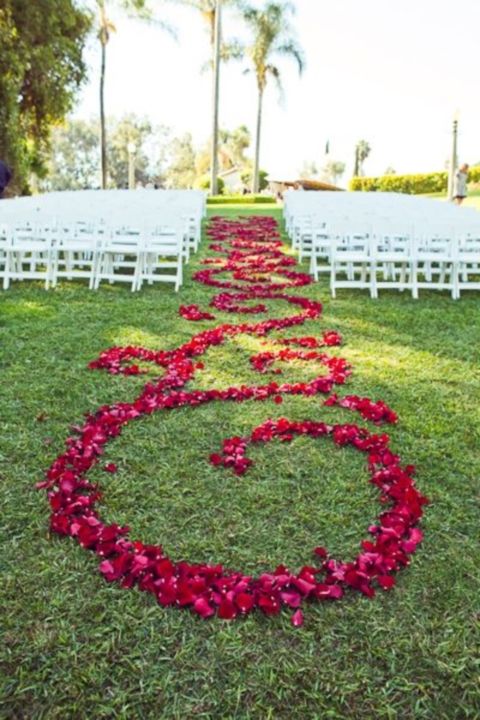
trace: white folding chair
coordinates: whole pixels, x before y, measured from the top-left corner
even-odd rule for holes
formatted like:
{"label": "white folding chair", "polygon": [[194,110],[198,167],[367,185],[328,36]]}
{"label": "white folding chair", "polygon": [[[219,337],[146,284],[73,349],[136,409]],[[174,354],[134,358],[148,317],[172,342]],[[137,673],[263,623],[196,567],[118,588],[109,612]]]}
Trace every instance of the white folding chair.
{"label": "white folding chair", "polygon": [[183,267],[182,263],[184,234],[182,229],[161,227],[155,230],[146,231],[145,237],[144,254],[139,279],[139,288],[145,280],[149,284],[156,282],[173,282],[177,293],[183,281]]}
{"label": "white folding chair", "polygon": [[416,236],[413,247],[412,270],[412,296],[417,299],[419,289],[427,289],[450,290],[453,299],[457,297],[456,283],[456,259],[457,253],[455,240],[451,228],[423,233],[420,237]]}
{"label": "white folding chair", "polygon": [[78,278],[87,279],[89,284],[89,290],[94,288],[99,256],[99,245],[101,236],[96,228],[85,223],[79,223],[75,225],[58,230],[53,256],[52,284],[55,288],[59,279],[66,278],[70,280]]}
{"label": "white folding chair", "polygon": [[188,240],[189,248],[191,252],[197,252],[200,241],[201,235],[201,227],[200,223],[197,218],[193,215],[188,215],[184,217],[185,223],[185,230]]}
{"label": "white folding chair", "polygon": [[11,241],[9,229],[5,223],[0,226],[0,278],[2,278],[3,285],[3,289],[7,289],[8,264]]}
{"label": "white folding chair", "polygon": [[315,281],[319,281],[319,274],[324,273],[331,274],[332,254],[332,245],[333,239],[331,234],[326,229],[315,229],[312,234],[313,235],[310,262],[310,274],[314,276]]}
{"label": "white folding chair", "polygon": [[310,216],[304,216],[299,222],[296,228],[296,245],[299,255],[299,261],[302,262],[304,258],[310,258],[312,252],[313,230],[313,218]]}
{"label": "white folding chair", "polygon": [[370,241],[370,252],[373,263],[372,282],[372,298],[378,298],[378,289],[397,289],[401,291],[408,289],[412,290],[413,284],[412,276],[413,244],[412,233],[407,230],[401,231],[384,230],[375,232]]}
{"label": "white folding chair", "polygon": [[43,280],[47,290],[51,281],[53,245],[54,238],[50,229],[32,226],[18,227],[13,228],[11,240],[6,252],[7,256],[4,280],[4,289],[8,288],[11,280],[23,280],[28,279]]}
{"label": "white folding chair", "polygon": [[330,284],[332,297],[336,297],[336,289],[341,288],[352,288],[369,289],[372,295],[372,278],[374,271],[374,265],[370,253],[370,241],[368,233],[351,233],[347,235],[339,235],[334,238],[332,245],[331,277]]}
{"label": "white folding chair", "polygon": [[461,292],[465,290],[480,290],[480,235],[476,236],[460,237],[456,248],[456,297],[460,298]]}
{"label": "white folding chair", "polygon": [[117,282],[123,282],[130,283],[132,292],[138,290],[141,284],[140,275],[143,257],[143,239],[138,230],[123,228],[123,229],[106,233],[99,243],[97,264],[94,283],[94,289],[98,289],[101,280],[108,280],[110,284]]}

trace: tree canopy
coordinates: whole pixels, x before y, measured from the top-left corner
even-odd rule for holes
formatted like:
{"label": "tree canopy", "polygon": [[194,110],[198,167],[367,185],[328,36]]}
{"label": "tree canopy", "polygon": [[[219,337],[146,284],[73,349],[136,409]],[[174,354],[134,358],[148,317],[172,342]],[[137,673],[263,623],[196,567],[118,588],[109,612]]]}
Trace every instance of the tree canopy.
{"label": "tree canopy", "polygon": [[91,14],[71,0],[2,0],[0,11],[0,136],[0,157],[12,167],[14,177],[11,189],[27,192],[30,172],[41,174],[43,169],[43,154],[48,144],[51,126],[62,120],[73,105],[74,96],[87,74],[82,55],[87,36],[91,26]]}
{"label": "tree canopy", "polygon": [[[108,188],[125,188],[128,184],[128,143],[134,143],[136,148],[135,157],[135,181],[144,184],[150,183],[163,184],[165,180],[165,175],[170,138],[169,129],[164,126],[152,126],[148,120],[131,113],[119,119],[107,118],[107,127],[110,140],[108,147]],[[64,123],[53,128],[50,152],[46,163],[48,174],[39,184],[42,191],[91,189],[100,187],[100,168],[99,123],[97,119],[86,120],[70,118]]]}

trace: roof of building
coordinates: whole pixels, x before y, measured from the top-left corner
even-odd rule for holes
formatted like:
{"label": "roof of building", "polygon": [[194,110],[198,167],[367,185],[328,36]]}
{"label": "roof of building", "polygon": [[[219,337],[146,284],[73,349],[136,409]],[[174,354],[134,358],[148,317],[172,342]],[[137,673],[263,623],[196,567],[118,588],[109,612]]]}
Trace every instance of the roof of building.
{"label": "roof of building", "polygon": [[297,185],[301,185],[304,190],[331,191],[342,191],[343,189],[339,187],[326,182],[310,179],[299,179],[294,181],[276,180],[270,180],[269,182],[272,184],[277,184],[282,185],[286,187],[293,187]]}

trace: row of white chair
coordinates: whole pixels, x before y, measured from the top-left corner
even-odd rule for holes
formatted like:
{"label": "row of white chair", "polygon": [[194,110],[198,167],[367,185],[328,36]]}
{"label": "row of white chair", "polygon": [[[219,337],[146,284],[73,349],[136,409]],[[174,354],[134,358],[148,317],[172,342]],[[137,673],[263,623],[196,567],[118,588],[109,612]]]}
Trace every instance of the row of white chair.
{"label": "row of white chair", "polygon": [[300,192],[290,191],[284,194],[284,216],[288,234],[292,237],[294,228],[303,215],[315,216],[325,222],[330,223],[339,220],[342,215],[351,222],[355,223],[362,219],[376,220],[381,217],[389,217],[398,222],[408,217],[411,222],[416,222],[421,216],[428,222],[458,222],[464,220],[478,225],[479,221],[478,213],[474,208],[460,207],[434,199],[397,193],[339,192]]}
{"label": "row of white chair", "polygon": [[411,235],[414,227],[416,236],[422,237],[451,236],[462,234],[466,236],[480,235],[480,216],[477,212],[473,218],[469,215],[459,215],[453,218],[449,216],[443,219],[439,218],[434,219],[422,213],[413,213],[403,214],[399,216],[371,213],[364,215],[360,213],[342,214],[331,213],[325,217],[312,214],[299,216],[293,225],[291,237],[293,249],[299,252],[300,260],[310,257],[313,237],[317,234],[334,231],[338,234],[349,234],[352,230],[378,237],[400,234]]}
{"label": "row of white chair", "polygon": [[410,290],[413,297],[418,298],[419,289],[430,289],[449,290],[453,299],[458,299],[463,290],[480,290],[480,237],[420,236],[415,234],[395,233],[376,235],[361,233],[340,234],[332,230],[315,233],[311,246],[310,257],[310,271],[317,282],[321,273],[329,274],[331,294],[334,298],[338,288],[357,288],[368,289],[372,298],[377,298],[379,289]]}
{"label": "row of white chair", "polygon": [[173,283],[177,292],[183,281],[183,265],[189,240],[182,228],[158,228],[141,231],[125,229],[113,231],[106,228],[38,228],[31,226],[11,230],[4,226],[0,231],[0,277],[3,281],[3,289],[8,289],[11,282],[31,279],[43,281],[46,289],[56,286],[60,279],[86,279],[90,289],[97,289],[103,280],[128,283],[133,291],[139,290],[144,282],[151,284],[158,281]]}

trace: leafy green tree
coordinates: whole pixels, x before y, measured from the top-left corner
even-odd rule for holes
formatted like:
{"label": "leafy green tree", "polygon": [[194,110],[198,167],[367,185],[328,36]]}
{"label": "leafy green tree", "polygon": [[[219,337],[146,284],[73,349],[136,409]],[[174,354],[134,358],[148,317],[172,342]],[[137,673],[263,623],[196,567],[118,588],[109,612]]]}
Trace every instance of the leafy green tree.
{"label": "leafy green tree", "polygon": [[249,129],[244,124],[232,131],[220,131],[220,152],[221,164],[223,164],[223,169],[228,169],[232,167],[244,167],[248,161],[244,153],[249,147],[251,143],[251,137]]}
{"label": "leafy green tree", "polygon": [[[222,171],[236,167],[240,169],[244,169],[250,166],[251,162],[245,155],[246,149],[250,146],[251,140],[250,132],[246,126],[240,126],[232,131],[221,129],[219,132],[219,165]],[[211,169],[211,165],[212,149],[210,141],[196,153],[195,164],[197,179],[204,177]]]}
{"label": "leafy green tree", "polygon": [[256,78],[258,94],[258,103],[256,129],[255,154],[252,192],[257,193],[259,189],[259,171],[263,99],[268,79],[273,78],[281,91],[281,73],[279,68],[274,62],[276,58],[290,58],[295,60],[301,74],[304,64],[302,52],[293,35],[288,16],[294,14],[295,8],[291,2],[268,2],[263,9],[251,8],[244,9],[244,17],[253,34],[253,38],[246,51],[250,59]]}
{"label": "leafy green tree", "polygon": [[86,68],[83,59],[83,50],[91,25],[91,15],[71,0],[0,0],[0,157],[12,167],[14,178],[10,188],[10,192],[29,192],[29,180],[32,173],[39,175],[44,173],[44,156],[47,151],[51,128],[55,124],[61,122],[72,107],[76,93],[86,76]]}
{"label": "leafy green tree", "polygon": [[68,120],[63,124],[54,128],[52,134],[50,155],[46,164],[47,170],[47,176],[41,181],[40,189],[44,191],[88,189],[98,187],[99,183],[99,175],[100,157],[98,141],[98,122],[91,120]]}
{"label": "leafy green tree", "polygon": [[166,170],[166,183],[169,187],[176,188],[193,188],[196,176],[195,167],[195,151],[193,145],[191,133],[187,133],[182,136],[173,139],[170,145],[170,161]]}
{"label": "leafy green tree", "polygon": [[[55,128],[52,134],[51,149],[47,164],[48,175],[40,184],[40,190],[74,190],[99,187],[100,179],[100,150],[98,142],[99,130],[99,123],[97,119],[88,121],[76,119],[70,119],[61,126]],[[126,187],[128,183],[128,144],[132,142],[136,145],[135,166],[135,179],[144,184],[149,182],[163,184],[164,167],[169,143],[169,130],[163,126],[153,128],[149,121],[130,114],[118,120],[113,118],[107,119],[107,127],[110,139],[108,150],[108,165],[109,169],[108,186],[116,188]]]}
{"label": "leafy green tree", "polygon": [[322,177],[325,181],[335,185],[339,182],[345,171],[345,163],[340,161],[330,160],[326,164],[322,170]]}
{"label": "leafy green tree", "polygon": [[151,123],[146,119],[141,119],[130,113],[114,124],[110,132],[110,140],[108,150],[109,178],[109,184],[116,188],[128,188],[128,144],[132,143],[136,146],[135,159],[135,181],[144,184],[150,180],[149,169],[149,158],[145,149],[146,141],[152,136],[153,130]]}

